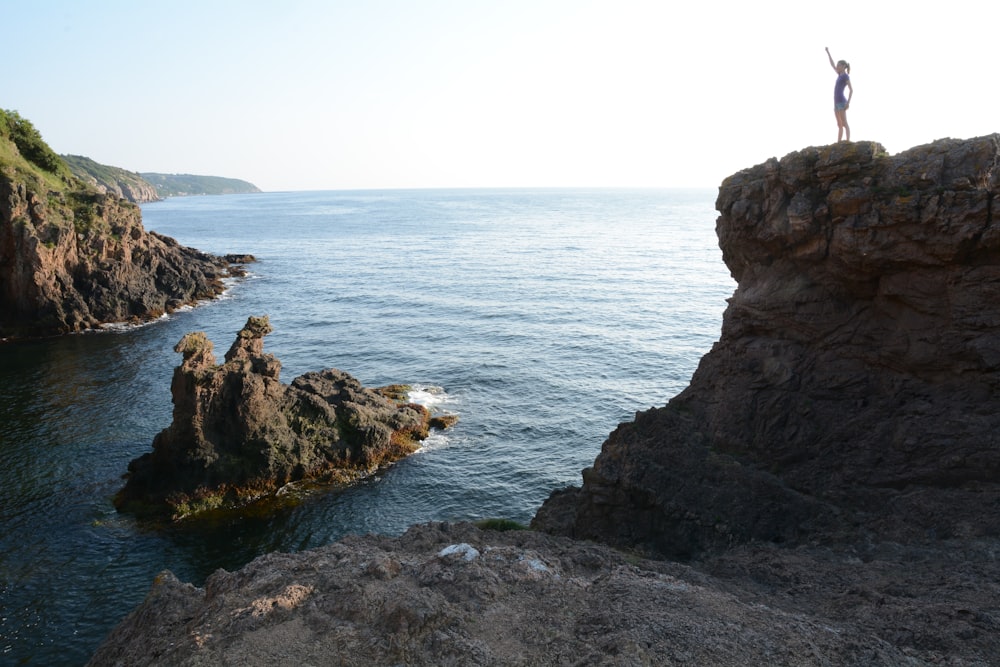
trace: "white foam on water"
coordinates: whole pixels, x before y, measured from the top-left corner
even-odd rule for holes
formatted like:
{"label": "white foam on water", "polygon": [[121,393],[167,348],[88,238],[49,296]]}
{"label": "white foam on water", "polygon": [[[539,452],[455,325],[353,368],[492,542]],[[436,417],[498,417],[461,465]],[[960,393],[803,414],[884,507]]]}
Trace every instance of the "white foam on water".
{"label": "white foam on water", "polygon": [[441,449],[450,446],[453,442],[446,432],[435,429],[431,431],[427,438],[420,442],[420,447],[414,454]]}
{"label": "white foam on water", "polygon": [[[459,401],[447,393],[442,387],[434,385],[412,385],[407,397],[408,402],[421,405],[429,410],[432,415],[454,415],[458,413],[442,406],[454,405]],[[446,430],[433,429],[428,437],[422,441],[418,453],[444,448],[453,443]]]}
{"label": "white foam on water", "polygon": [[408,394],[408,401],[432,409],[438,406],[449,403],[453,400],[445,391],[442,387],[436,386],[413,385]]}
{"label": "white foam on water", "polygon": [[165,313],[155,318],[139,322],[118,322],[104,323],[98,326],[97,331],[106,331],[116,333],[122,333],[145,327],[170,318],[169,314]]}

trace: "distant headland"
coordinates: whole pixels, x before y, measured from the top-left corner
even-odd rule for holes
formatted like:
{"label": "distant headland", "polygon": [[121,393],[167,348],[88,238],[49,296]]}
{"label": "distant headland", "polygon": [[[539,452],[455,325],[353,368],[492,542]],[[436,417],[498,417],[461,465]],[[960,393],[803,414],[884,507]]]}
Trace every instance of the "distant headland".
{"label": "distant headland", "polygon": [[68,165],[73,175],[104,193],[112,194],[138,204],[179,196],[257,193],[262,191],[252,183],[238,179],[213,176],[186,174],[171,174],[151,172],[134,172],[123,168],[101,164],[87,157],[76,155],[61,155],[62,160]]}
{"label": "distant headland", "polygon": [[143,172],[140,176],[155,187],[159,198],[179,196],[258,193],[262,191],[250,182],[232,178],[186,174],[171,174],[148,172]]}

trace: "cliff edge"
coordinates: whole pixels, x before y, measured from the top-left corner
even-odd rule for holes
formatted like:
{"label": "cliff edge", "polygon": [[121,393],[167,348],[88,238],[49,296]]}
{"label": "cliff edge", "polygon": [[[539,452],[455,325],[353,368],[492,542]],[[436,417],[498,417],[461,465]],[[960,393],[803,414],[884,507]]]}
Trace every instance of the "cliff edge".
{"label": "cliff edge", "polygon": [[719,192],[717,229],[724,260],[739,284],[724,315],[721,337],[700,363],[688,387],[663,408],[643,412],[611,434],[580,488],[555,493],[537,513],[536,528],[682,559],[754,540],[792,545],[816,541],[945,539],[1000,535],[1000,329],[1000,134],[969,140],[942,140],[890,157],[877,143],[861,142],[806,149],[737,173],[724,181]]}
{"label": "cliff edge", "polygon": [[118,167],[101,164],[87,157],[74,155],[61,155],[74,175],[103,194],[110,194],[137,204],[147,203],[175,196],[259,193],[260,189],[251,183],[239,179],[211,176],[184,174],[170,174],[151,172],[137,173]]}

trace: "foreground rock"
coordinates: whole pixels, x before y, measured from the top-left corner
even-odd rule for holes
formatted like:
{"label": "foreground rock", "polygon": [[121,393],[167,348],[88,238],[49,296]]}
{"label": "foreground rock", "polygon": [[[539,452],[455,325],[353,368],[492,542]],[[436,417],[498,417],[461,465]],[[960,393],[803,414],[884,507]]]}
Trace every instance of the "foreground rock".
{"label": "foreground rock", "polygon": [[943,140],[889,157],[878,144],[862,142],[807,149],[738,173],[722,183],[717,201],[719,245],[738,286],[725,314],[721,339],[702,360],[688,387],[665,407],[644,412],[612,433],[592,467],[583,473],[583,487],[555,493],[535,517],[535,527],[672,557],[689,558],[755,539],[791,545],[818,540],[853,543],[869,540],[915,541],[1000,536],[1000,259],[1000,134],[966,141]]}
{"label": "foreground rock", "polygon": [[327,483],[351,481],[416,450],[432,426],[444,427],[454,423],[446,418],[433,418],[425,407],[389,399],[388,392],[365,388],[353,377],[335,369],[303,374],[287,386],[279,381],[281,363],[272,355],[263,353],[263,337],[272,331],[268,317],[250,317],[220,365],[216,365],[211,343],[202,332],[186,335],[174,349],[183,354],[183,363],[175,369],[172,386],[174,408],[173,423],[154,438],[153,451],[131,462],[127,482],[115,500],[117,507],[141,514],[166,514],[176,519],[205,510],[240,505],[274,494],[290,482],[311,481]]}
{"label": "foreground rock", "polygon": [[[913,596],[898,595],[883,570],[914,554],[888,553],[860,560],[858,554],[827,551],[791,557],[765,552],[738,561],[762,582],[735,585],[682,564],[642,560],[605,547],[527,531],[482,531],[468,524],[416,526],[400,538],[354,537],[300,554],[269,554],[234,573],[218,571],[200,588],[179,582],[169,571],[158,577],[145,601],[111,634],[89,665],[405,665],[414,666],[481,665],[703,665],[743,667],[747,665],[863,665],[988,664],[959,658],[952,650],[963,634],[976,634],[975,604],[990,594],[961,585],[980,565],[955,562],[957,570],[943,578],[954,587],[941,597],[926,591],[920,559],[913,565]],[[824,603],[820,613],[805,613],[788,604],[787,592],[801,590]],[[836,581],[818,581],[811,564],[819,555],[837,575]],[[928,632],[951,636],[945,643],[929,641]],[[761,594],[766,585],[775,590],[771,596]],[[992,641],[980,633],[980,647]]]}
{"label": "foreground rock", "polygon": [[10,112],[0,110],[0,339],[48,336],[92,329],[106,323],[146,321],[198,301],[216,296],[224,289],[223,279],[241,272],[224,260],[180,245],[174,240],[143,229],[140,208],[114,195],[101,193],[72,176],[66,164],[45,144],[29,122]]}

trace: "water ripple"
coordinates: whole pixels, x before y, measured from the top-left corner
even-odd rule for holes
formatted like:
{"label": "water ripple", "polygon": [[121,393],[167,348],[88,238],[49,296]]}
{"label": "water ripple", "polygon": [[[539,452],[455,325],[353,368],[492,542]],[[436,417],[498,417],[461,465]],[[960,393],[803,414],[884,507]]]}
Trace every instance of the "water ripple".
{"label": "water ripple", "polygon": [[[712,191],[513,190],[284,193],[170,199],[143,207],[145,226],[208,252],[255,254],[252,278],[232,286],[226,298],[135,330],[0,346],[0,606],[0,648],[5,662],[53,665],[83,663],[109,628],[144,596],[155,574],[166,567],[198,584],[216,568],[235,569],[264,552],[314,547],[349,533],[399,534],[414,522],[505,517],[525,523],[552,490],[578,481],[610,431],[637,410],[663,404],[686,385],[700,358],[715,342],[733,285],[716,245]],[[420,451],[351,489],[304,492],[286,507],[152,529],[114,512],[110,501],[130,460],[149,450],[154,435],[171,422],[170,378],[179,357],[171,348],[187,331],[206,331],[220,357],[249,315],[269,314],[275,330],[265,347],[282,361],[282,380],[330,366],[348,371],[369,386],[403,382],[415,385],[414,398],[461,417],[456,427],[431,437]]]}

